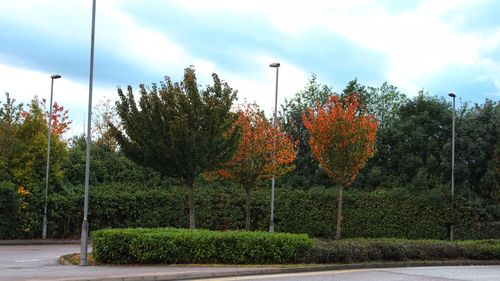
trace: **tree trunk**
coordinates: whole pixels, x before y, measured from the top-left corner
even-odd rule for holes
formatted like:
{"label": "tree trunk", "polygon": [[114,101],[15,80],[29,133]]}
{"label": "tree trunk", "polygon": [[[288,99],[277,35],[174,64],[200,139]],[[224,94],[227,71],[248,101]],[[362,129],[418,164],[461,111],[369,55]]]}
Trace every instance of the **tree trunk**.
{"label": "tree trunk", "polygon": [[189,199],[188,197],[189,205],[189,225],[190,229],[195,229],[195,212],[194,193],[194,180],[193,182],[188,184],[189,194]]}
{"label": "tree trunk", "polygon": [[245,229],[248,231],[252,230],[251,229],[251,192],[252,188],[250,185],[246,185],[248,186],[245,186],[246,198],[245,210],[246,214]]}
{"label": "tree trunk", "polygon": [[343,193],[343,188],[341,185],[339,189],[338,202],[337,223],[336,230],[336,240],[340,240],[341,238],[341,226],[343,218],[342,214],[343,204],[343,196],[342,191]]}

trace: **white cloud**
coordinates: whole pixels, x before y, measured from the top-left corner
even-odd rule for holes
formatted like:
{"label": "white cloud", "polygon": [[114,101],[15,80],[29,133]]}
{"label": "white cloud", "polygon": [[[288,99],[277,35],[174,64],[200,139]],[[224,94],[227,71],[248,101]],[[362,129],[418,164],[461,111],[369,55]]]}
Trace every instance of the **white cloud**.
{"label": "white cloud", "polygon": [[[340,35],[362,48],[378,52],[386,56],[388,61],[388,68],[380,70],[390,83],[397,85],[410,95],[426,86],[417,83],[451,66],[470,67],[480,64],[487,46],[497,46],[500,36],[490,33],[486,34],[476,30],[468,33],[456,31],[448,20],[449,16],[459,17],[467,10],[481,4],[477,2],[464,0],[420,1],[411,9],[403,9],[397,13],[389,10],[377,1],[371,0],[349,1],[329,1],[325,0],[309,1],[268,1],[264,0],[246,1],[217,0],[213,1],[185,1],[179,0],[174,3],[195,12],[228,13],[262,19],[278,30],[292,36],[299,36],[319,30],[331,32],[332,37]],[[498,74],[495,68],[489,67],[488,69]]]}
{"label": "white cloud", "polygon": [[[36,96],[40,99],[46,99],[48,103],[50,99],[51,81],[50,76],[55,73],[47,73],[25,69],[17,68],[6,65],[0,64],[0,73],[2,77],[0,81],[0,89],[10,94],[10,97],[16,99],[17,103],[22,103],[27,104]],[[70,118],[73,122],[69,132],[69,136],[80,134],[83,132],[84,123],[84,116],[88,116],[87,110],[88,108],[88,98],[89,92],[88,83],[83,83],[69,79],[64,76],[54,81],[53,96],[53,101],[58,103],[66,108],[69,112]],[[113,99],[116,94],[116,89],[103,88],[94,86],[93,93],[93,104],[94,106],[101,101],[109,98]],[[5,100],[4,92],[0,97],[1,102]]]}
{"label": "white cloud", "polygon": [[259,54],[252,57],[252,61],[256,64],[262,66],[261,70],[254,76],[250,77],[243,77],[229,73],[225,73],[226,80],[230,82],[230,86],[238,90],[239,104],[245,102],[256,102],[270,117],[274,112],[276,77],[276,68],[268,67],[271,62],[280,62],[281,65],[278,71],[278,110],[280,110],[285,99],[293,97],[295,93],[302,89],[307,82],[308,74],[301,69],[290,62],[277,59],[265,54]]}
{"label": "white cloud", "polygon": [[476,34],[458,33],[445,23],[441,16],[465,3],[456,1],[433,1],[426,2],[417,9],[394,15],[389,14],[386,10],[379,8],[367,9],[357,15],[351,13],[341,14],[329,23],[325,22],[330,30],[347,38],[361,47],[377,51],[386,55],[389,61],[389,68],[387,72],[387,77],[390,82],[399,86],[406,90],[409,94],[413,94],[424,85],[416,85],[415,81],[424,76],[441,71],[451,65],[459,65],[463,66],[472,65],[479,61],[480,43]]}
{"label": "white cloud", "polygon": [[195,60],[185,51],[183,47],[170,40],[167,36],[152,28],[141,26],[128,15],[120,10],[114,1],[112,2],[102,2],[104,7],[100,7],[98,21],[99,25],[96,34],[96,41],[100,48],[114,54],[118,54],[121,59],[134,63],[137,66],[152,72],[164,73],[166,70],[184,67],[192,63]]}
{"label": "white cloud", "polygon": [[[465,0],[453,1],[422,1],[416,9],[404,10],[396,14],[390,12],[374,0],[346,1],[336,0],[301,1],[272,1],[192,0],[188,1],[172,0],[166,5],[176,5],[189,9],[195,15],[235,15],[243,18],[254,18],[269,24],[269,30],[277,30],[295,38],[319,30],[324,36],[343,37],[363,49],[367,49],[386,55],[389,68],[380,70],[389,82],[400,87],[408,94],[413,94],[426,85],[418,85],[419,81],[451,66],[481,66],[486,71],[478,75],[477,79],[493,80],[500,89],[500,69],[497,62],[483,54],[495,52],[500,46],[500,29],[460,33],[444,20],[450,14],[455,15],[475,4]],[[143,26],[132,16],[119,9],[119,1],[106,0],[97,2],[96,44],[101,51],[110,52],[121,60],[134,66],[138,73],[154,73],[151,79],[158,80],[165,74],[181,76],[183,69],[190,65],[195,65],[200,83],[204,86],[211,81],[210,73],[216,72],[234,88],[239,91],[240,100],[256,101],[269,115],[274,110],[275,69],[269,68],[269,63],[278,60],[281,64],[279,71],[279,105],[303,88],[307,81],[309,74],[296,65],[293,58],[282,59],[273,57],[279,50],[259,50],[257,54],[241,54],[250,57],[251,69],[258,69],[255,73],[247,74],[222,68],[214,58],[200,56],[195,49],[192,53],[153,25]],[[54,0],[36,1],[20,0],[16,1],[0,1],[3,21],[17,22],[24,28],[61,35],[68,40],[90,43],[90,31],[91,1],[76,1]],[[18,100],[27,102],[37,93],[41,98],[50,95],[50,74],[10,66],[4,63],[17,58],[7,58],[8,54],[0,54],[0,91],[8,91]],[[83,124],[83,114],[87,108],[88,84],[69,80],[64,76],[55,83],[54,97],[68,108],[76,124]],[[116,89],[95,84],[94,105],[106,97],[116,99]],[[87,73],[88,65],[84,65],[80,67]],[[150,7],[159,8],[157,2]],[[245,25],[243,21],[234,25]],[[96,59],[103,54],[98,52]],[[314,72],[319,70],[307,69]]]}

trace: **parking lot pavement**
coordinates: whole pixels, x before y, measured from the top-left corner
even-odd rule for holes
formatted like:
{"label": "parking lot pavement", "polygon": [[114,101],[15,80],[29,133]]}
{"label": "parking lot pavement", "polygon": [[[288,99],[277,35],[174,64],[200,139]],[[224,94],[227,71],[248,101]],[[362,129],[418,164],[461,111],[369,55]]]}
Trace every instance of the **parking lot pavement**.
{"label": "parking lot pavement", "polygon": [[126,278],[130,280],[146,280],[161,276],[166,280],[174,280],[178,278],[189,278],[206,277],[212,275],[229,275],[244,271],[251,273],[252,268],[244,267],[215,267],[193,266],[86,266],[62,265],[57,262],[58,257],[65,254],[75,253],[80,251],[79,245],[74,244],[72,245],[20,245],[0,246],[0,281],[38,280],[94,280],[116,278],[116,280],[122,280]]}

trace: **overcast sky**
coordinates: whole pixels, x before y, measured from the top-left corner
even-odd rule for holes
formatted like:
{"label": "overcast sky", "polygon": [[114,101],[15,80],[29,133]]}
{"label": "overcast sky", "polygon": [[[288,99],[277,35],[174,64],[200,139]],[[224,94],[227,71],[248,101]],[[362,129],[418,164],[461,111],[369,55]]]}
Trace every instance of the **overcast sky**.
{"label": "overcast sky", "polygon": [[[238,90],[240,100],[256,101],[267,113],[273,112],[275,72],[268,64],[275,61],[281,63],[279,82],[279,103],[303,88],[312,72],[317,74],[319,82],[332,86],[334,90],[341,91],[350,80],[357,78],[362,85],[379,86],[385,81],[398,87],[409,96],[413,96],[422,88],[433,95],[444,96],[452,90],[464,101],[483,103],[486,98],[499,101],[500,95],[500,1],[490,0],[436,0],[432,1],[392,0],[333,0],[283,1],[261,0],[244,1],[230,0],[97,0],[94,83],[94,105],[107,98],[116,99],[116,87],[131,85],[135,88],[142,83],[149,85],[162,80],[165,75],[171,76],[174,81],[181,79],[184,68],[194,64],[201,85],[209,84],[211,72],[215,72],[232,87]],[[92,0],[0,0],[0,101],[6,100],[2,92],[8,92],[19,101],[26,102],[36,95],[43,99],[50,96],[50,76],[56,72],[63,77],[55,82],[53,99],[69,109],[74,124],[71,133],[81,134],[87,108]]]}

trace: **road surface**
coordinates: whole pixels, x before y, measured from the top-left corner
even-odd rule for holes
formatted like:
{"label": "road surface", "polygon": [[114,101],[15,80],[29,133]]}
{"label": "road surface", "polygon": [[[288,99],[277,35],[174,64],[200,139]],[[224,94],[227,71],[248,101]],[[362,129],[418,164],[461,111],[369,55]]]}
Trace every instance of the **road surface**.
{"label": "road surface", "polygon": [[379,269],[365,269],[315,272],[284,274],[236,277],[205,279],[198,279],[196,280],[225,281],[234,281],[238,280],[253,281],[331,281],[390,281],[500,281],[500,266],[460,266],[458,267],[425,267],[403,268]]}
{"label": "road surface", "polygon": [[[0,281],[54,280],[131,280],[178,280],[180,276],[185,279],[192,279],[213,276],[237,276],[275,271],[280,268],[250,267],[220,267],[186,266],[86,266],[60,265],[57,261],[58,257],[65,254],[79,252],[79,245],[26,245],[8,246],[0,245]],[[468,266],[464,267],[431,267],[409,268],[373,269],[334,271],[327,271],[291,274],[259,275],[221,279],[221,278],[210,280],[269,280],[273,281],[288,280],[308,280],[321,281],[335,280],[358,281],[362,280],[385,281],[398,281],[402,280],[417,281],[451,281],[456,280],[479,281],[500,281],[500,266]]]}
{"label": "road surface", "polygon": [[134,280],[138,280],[148,278],[154,280],[155,276],[161,276],[167,278],[178,276],[187,276],[192,275],[194,279],[197,274],[216,273],[229,273],[241,271],[246,269],[234,267],[214,267],[192,266],[86,266],[62,265],[57,262],[58,257],[65,254],[75,253],[80,251],[80,245],[30,245],[4,246],[0,245],[0,281],[54,280],[87,280],[85,279],[103,280],[121,277],[121,279]]}

